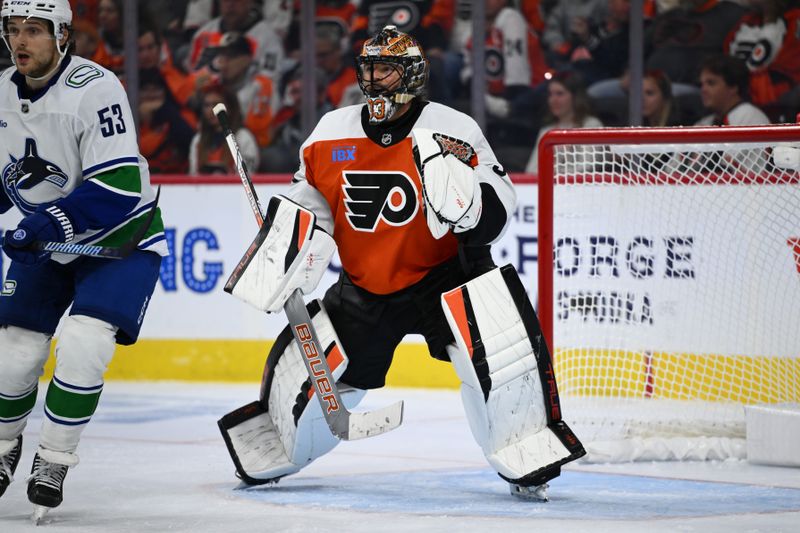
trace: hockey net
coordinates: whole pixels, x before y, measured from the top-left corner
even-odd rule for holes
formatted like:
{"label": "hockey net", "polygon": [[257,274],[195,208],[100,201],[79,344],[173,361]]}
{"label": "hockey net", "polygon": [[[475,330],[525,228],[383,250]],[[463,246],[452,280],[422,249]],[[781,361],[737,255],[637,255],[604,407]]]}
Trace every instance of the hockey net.
{"label": "hockey net", "polygon": [[539,312],[542,328],[552,350],[564,417],[587,446],[589,461],[744,458],[744,405],[800,401],[800,178],[793,150],[800,146],[800,125],[761,127],[565,130],[548,133],[539,148]]}

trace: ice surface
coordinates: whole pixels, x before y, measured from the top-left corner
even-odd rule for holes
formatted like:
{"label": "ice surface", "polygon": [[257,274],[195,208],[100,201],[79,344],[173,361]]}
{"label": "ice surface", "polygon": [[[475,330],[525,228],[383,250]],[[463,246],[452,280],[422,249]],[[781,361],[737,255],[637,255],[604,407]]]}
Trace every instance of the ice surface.
{"label": "ice surface", "polygon": [[560,477],[550,483],[549,503],[526,502],[510,496],[504,482],[489,468],[469,432],[457,392],[410,389],[388,389],[371,392],[359,408],[371,409],[402,399],[406,401],[405,421],[399,429],[378,437],[342,443],[333,452],[273,487],[241,487],[215,423],[220,416],[258,397],[258,384],[240,385],[109,382],[78,450],[82,461],[65,479],[65,502],[47,515],[37,529],[29,522],[32,508],[25,495],[25,482],[42,416],[38,405],[25,433],[25,447],[15,481],[0,501],[0,533],[23,531],[94,532],[122,532],[395,531],[498,531],[505,528],[528,531],[703,531],[797,531],[800,526],[800,469],[751,465],[743,461],[569,466]]}

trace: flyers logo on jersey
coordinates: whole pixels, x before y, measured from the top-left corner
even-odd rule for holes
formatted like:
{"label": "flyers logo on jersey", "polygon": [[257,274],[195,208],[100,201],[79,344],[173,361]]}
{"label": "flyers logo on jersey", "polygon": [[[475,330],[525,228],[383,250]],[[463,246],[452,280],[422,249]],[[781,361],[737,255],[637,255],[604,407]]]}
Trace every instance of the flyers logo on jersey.
{"label": "flyers logo on jersey", "polygon": [[360,171],[345,171],[343,175],[344,182],[342,186],[346,216],[351,226],[357,231],[374,232],[381,220],[390,226],[403,226],[413,219],[419,209],[417,188],[409,176],[402,172]]}

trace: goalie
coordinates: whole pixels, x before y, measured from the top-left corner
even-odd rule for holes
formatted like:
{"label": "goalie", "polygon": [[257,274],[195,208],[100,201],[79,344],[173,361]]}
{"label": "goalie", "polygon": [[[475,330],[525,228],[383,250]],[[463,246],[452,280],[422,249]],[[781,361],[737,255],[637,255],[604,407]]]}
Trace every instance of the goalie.
{"label": "goalie", "polygon": [[[278,312],[297,288],[307,293],[315,288],[337,246],[344,271],[322,299],[307,306],[344,406],[352,409],[368,390],[383,387],[396,347],[407,334],[422,334],[432,357],[452,361],[462,384],[462,398],[471,430],[493,468],[510,484],[512,494],[532,499],[546,499],[546,482],[560,474],[560,466],[583,455],[583,447],[561,418],[551,363],[534,312],[513,267],[495,268],[488,245],[503,234],[516,202],[514,187],[475,122],[465,114],[423,99],[428,64],[416,40],[388,25],[365,43],[358,59],[358,81],[367,103],[326,113],[300,149],[300,167],[286,196],[271,199],[265,224],[225,289],[263,311]],[[312,401],[313,392],[300,349],[288,327],[279,335],[266,361],[260,400],[225,415],[219,424],[240,477],[249,484],[267,483],[296,472],[339,443],[326,424],[320,401]]]}

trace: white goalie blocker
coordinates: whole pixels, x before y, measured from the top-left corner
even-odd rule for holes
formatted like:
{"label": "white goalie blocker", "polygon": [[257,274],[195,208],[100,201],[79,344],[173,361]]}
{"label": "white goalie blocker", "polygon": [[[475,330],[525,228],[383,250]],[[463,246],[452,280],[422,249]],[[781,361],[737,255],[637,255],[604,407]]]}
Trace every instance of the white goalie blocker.
{"label": "white goalie blocker", "polygon": [[492,270],[442,295],[442,305],[458,346],[448,346],[448,353],[462,383],[461,392],[465,410],[472,433],[492,467],[506,480],[522,487],[538,486],[559,475],[561,465],[582,457],[585,452],[579,440],[562,420],[555,378],[549,354],[534,311],[515,269],[510,265]]}
{"label": "white goalie blocker", "polygon": [[[330,430],[311,384],[302,356],[289,328],[286,328],[277,338],[268,357],[263,374],[260,400],[240,407],[217,421],[239,476],[246,484],[254,485],[274,482],[284,476],[295,473],[334,448],[340,441]],[[337,381],[347,367],[348,360],[325,310],[318,299],[307,306],[333,377]],[[341,398],[347,409],[355,408],[367,392],[363,390],[339,387]]]}
{"label": "white goalie blocker", "polygon": [[336,248],[333,238],[316,225],[316,214],[280,195],[270,198],[265,219],[265,223],[226,283],[224,290],[260,310],[273,313],[280,312],[291,294],[299,288],[306,295],[315,289],[330,262]]}

